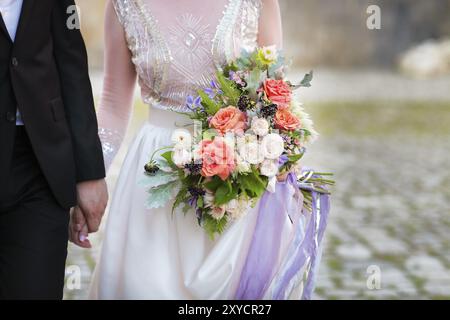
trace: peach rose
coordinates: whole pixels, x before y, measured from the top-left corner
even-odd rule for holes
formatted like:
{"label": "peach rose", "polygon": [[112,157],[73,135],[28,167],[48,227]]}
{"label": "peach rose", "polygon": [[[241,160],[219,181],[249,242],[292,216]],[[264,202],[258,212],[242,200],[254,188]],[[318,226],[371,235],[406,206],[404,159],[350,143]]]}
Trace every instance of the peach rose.
{"label": "peach rose", "polygon": [[210,121],[210,126],[218,130],[223,134],[230,132],[243,132],[246,128],[246,114],[241,111],[237,108],[233,106],[229,106],[219,110]]}
{"label": "peach rose", "polygon": [[289,106],[291,99],[292,91],[290,87],[287,83],[282,80],[267,79],[264,83],[264,91],[268,99],[274,103],[277,104],[279,109],[285,109]]}
{"label": "peach rose", "polygon": [[299,119],[292,113],[288,110],[287,109],[283,109],[277,111],[274,118],[275,123],[275,127],[282,130],[293,131],[299,128],[301,124]]}
{"label": "peach rose", "polygon": [[235,164],[234,153],[233,148],[229,146],[224,138],[220,137],[215,137],[214,140],[203,140],[199,150],[202,161],[202,169],[201,174],[205,177],[219,176],[222,180],[226,180],[235,168]]}

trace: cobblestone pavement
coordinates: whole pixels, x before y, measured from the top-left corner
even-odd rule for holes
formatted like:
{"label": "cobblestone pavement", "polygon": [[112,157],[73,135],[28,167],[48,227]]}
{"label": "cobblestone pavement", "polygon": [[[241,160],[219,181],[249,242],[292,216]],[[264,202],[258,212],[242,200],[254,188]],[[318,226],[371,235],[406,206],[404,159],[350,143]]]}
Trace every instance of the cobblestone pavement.
{"label": "cobblestone pavement", "polygon": [[[321,139],[310,149],[305,161],[306,165],[335,172],[337,182],[332,201],[332,211],[326,235],[321,266],[318,275],[315,299],[450,299],[450,156],[450,103],[412,103],[328,104],[315,104],[309,108],[322,134]],[[101,234],[93,237],[95,249],[89,252],[71,246],[67,266],[76,265],[81,268],[82,279],[81,290],[70,290],[70,273],[65,298],[70,299],[85,299],[88,284],[100,243]],[[381,287],[376,289],[378,273]],[[112,172],[118,172],[117,162]],[[114,175],[109,182],[114,184]]]}

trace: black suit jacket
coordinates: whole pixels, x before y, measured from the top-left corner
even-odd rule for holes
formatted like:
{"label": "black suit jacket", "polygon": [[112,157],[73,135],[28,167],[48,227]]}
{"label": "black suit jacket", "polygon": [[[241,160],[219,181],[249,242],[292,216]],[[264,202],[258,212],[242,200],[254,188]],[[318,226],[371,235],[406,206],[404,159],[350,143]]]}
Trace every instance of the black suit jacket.
{"label": "black suit jacket", "polygon": [[24,0],[20,19],[14,44],[11,40],[2,19],[0,19],[0,196],[5,194],[6,182],[11,164],[14,141],[16,107],[20,111],[34,151],[44,175],[58,202],[64,207],[76,205],[76,183],[84,181],[104,178],[105,173],[102,150],[99,138],[91,86],[88,74],[87,56],[85,46],[79,30],[68,28],[67,22],[71,15],[67,13],[68,7],[74,5],[74,0]]}

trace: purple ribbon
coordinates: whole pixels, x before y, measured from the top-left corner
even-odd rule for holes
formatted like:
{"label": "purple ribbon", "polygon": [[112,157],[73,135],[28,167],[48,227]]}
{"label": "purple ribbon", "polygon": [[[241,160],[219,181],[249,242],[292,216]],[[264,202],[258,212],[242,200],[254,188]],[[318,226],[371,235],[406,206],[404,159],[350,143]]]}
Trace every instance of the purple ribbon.
{"label": "purple ribbon", "polygon": [[[300,212],[291,212],[295,210],[292,204],[294,194],[298,191],[298,185],[294,175],[290,173],[286,183],[277,183],[275,193],[266,192],[261,198],[257,220],[252,240],[241,275],[235,298],[241,300],[258,300],[263,298],[275,275],[280,256],[282,230],[286,215],[300,214]],[[297,241],[293,241],[294,253],[289,265],[284,266],[283,274],[278,275],[273,299],[286,299],[286,292],[290,283],[298,272],[309,260],[310,266],[303,293],[303,299],[310,299],[314,286],[315,273],[317,268],[319,247],[326,227],[330,204],[329,196],[312,191],[312,213],[305,230],[304,238]],[[299,232],[296,221],[299,220],[290,218],[296,223],[295,230]],[[318,202],[321,208],[316,208]]]}
{"label": "purple ribbon", "polygon": [[[262,299],[274,275],[276,264],[279,259],[279,254],[281,242],[281,232],[285,220],[289,196],[292,199],[294,189],[290,183],[276,183],[276,193],[266,192],[260,200],[259,210],[256,224],[248,254],[242,271],[238,288],[236,294],[236,299],[241,300],[251,300]],[[285,200],[288,196],[288,201]]]}

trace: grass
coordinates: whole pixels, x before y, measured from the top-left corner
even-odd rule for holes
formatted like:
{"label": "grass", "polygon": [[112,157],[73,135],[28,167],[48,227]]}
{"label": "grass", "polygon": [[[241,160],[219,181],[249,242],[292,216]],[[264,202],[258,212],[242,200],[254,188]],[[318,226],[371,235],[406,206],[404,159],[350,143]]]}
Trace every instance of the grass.
{"label": "grass", "polygon": [[[395,135],[425,136],[436,135],[442,136],[450,134],[450,102],[424,102],[380,101],[354,102],[337,101],[335,102],[318,102],[307,104],[306,109],[311,115],[316,125],[316,129],[324,136],[345,135],[383,137]],[[137,99],[134,104],[133,115],[130,125],[131,130],[135,130],[149,117],[149,107]]]}
{"label": "grass", "polygon": [[384,136],[401,134],[402,135],[446,135],[450,134],[450,102],[415,102],[369,101],[367,102],[336,102],[312,103],[306,106],[307,110],[312,116],[316,124],[318,131],[323,135],[328,135],[345,134],[367,136]]}

